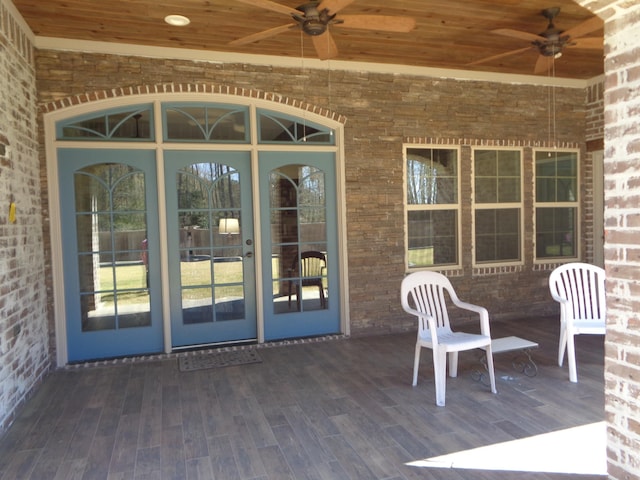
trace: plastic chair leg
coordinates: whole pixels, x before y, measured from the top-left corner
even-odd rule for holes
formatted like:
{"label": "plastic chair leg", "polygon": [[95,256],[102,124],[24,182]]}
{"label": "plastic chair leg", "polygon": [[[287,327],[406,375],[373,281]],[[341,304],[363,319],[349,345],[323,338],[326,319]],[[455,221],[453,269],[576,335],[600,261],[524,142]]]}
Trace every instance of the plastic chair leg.
{"label": "plastic chair leg", "polygon": [[575,353],[574,335],[567,335],[567,355],[569,370],[570,381],[577,384],[577,371]]}
{"label": "plastic chair leg", "polygon": [[417,343],[415,350],[414,365],[413,376],[413,380],[412,385],[415,386],[417,385],[418,371],[419,367],[421,350],[421,346]]}
{"label": "plastic chair leg", "polygon": [[561,328],[560,335],[558,355],[558,365],[561,366],[563,365],[564,356],[567,344],[567,332],[563,325]]}
{"label": "plastic chair leg", "polygon": [[458,352],[449,352],[449,376],[452,377],[457,377],[458,361]]}
{"label": "plastic chair leg", "polygon": [[490,378],[491,392],[495,394],[497,393],[495,378],[495,375],[493,359],[491,347],[490,346],[484,349],[486,353],[485,355],[487,364],[487,368]]}
{"label": "plastic chair leg", "polygon": [[436,348],[433,351],[436,398],[436,406],[445,406],[446,386],[446,365],[447,355],[446,351],[441,351]]}

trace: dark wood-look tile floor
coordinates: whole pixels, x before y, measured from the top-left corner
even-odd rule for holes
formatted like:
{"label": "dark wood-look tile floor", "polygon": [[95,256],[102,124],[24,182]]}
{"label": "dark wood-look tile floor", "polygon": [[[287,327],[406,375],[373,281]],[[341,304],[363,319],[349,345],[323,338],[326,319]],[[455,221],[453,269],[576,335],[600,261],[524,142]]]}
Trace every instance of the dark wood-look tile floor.
{"label": "dark wood-look tile floor", "polygon": [[[556,317],[492,323],[493,338],[515,334],[541,344],[533,354],[540,372],[530,378],[512,369],[510,354],[495,355],[498,395],[492,395],[487,387],[471,377],[478,366],[478,352],[461,352],[458,378],[447,378],[447,407],[436,407],[430,351],[423,350],[418,387],[411,386],[415,333],[303,343],[260,349],[261,363],[180,373],[177,358],[58,370],[51,374],[24,408],[0,441],[0,479],[221,479],[225,480],[344,479],[563,479],[567,478],[602,479],[606,476],[509,471],[497,469],[425,468],[409,465],[418,460],[602,421],[604,417],[603,337],[585,336],[577,337],[579,384],[570,384],[567,369],[555,365],[558,331]],[[537,451],[525,451],[524,456],[537,456]]]}

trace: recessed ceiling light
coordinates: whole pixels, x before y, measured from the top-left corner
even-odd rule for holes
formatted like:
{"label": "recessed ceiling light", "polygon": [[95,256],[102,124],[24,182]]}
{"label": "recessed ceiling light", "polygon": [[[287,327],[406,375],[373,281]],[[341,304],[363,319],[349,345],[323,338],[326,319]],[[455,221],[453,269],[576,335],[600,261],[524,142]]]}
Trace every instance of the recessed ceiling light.
{"label": "recessed ceiling light", "polygon": [[180,15],[167,15],[164,19],[164,21],[170,25],[175,26],[185,26],[189,24],[190,23],[190,19],[184,16]]}

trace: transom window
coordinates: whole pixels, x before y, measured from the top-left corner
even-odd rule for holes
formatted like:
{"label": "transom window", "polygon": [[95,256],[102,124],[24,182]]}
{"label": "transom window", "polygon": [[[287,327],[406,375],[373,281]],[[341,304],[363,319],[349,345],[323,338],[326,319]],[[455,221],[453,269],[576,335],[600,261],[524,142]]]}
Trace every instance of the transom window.
{"label": "transom window", "polygon": [[520,262],[522,258],[522,181],[521,177],[522,165],[520,150],[473,149],[474,178],[474,251],[476,264],[510,262]]}
{"label": "transom window", "polygon": [[190,103],[184,104],[166,104],[162,106],[165,126],[164,131],[165,140],[172,141],[204,142],[211,143],[249,143],[248,107],[244,106],[219,104],[206,105]]}
{"label": "transom window", "polygon": [[153,110],[151,105],[141,105],[116,109],[79,116],[56,124],[56,136],[58,140],[107,141],[154,141],[153,128],[149,128],[153,125]]}
{"label": "transom window", "polygon": [[534,152],[535,164],[535,207],[536,259],[569,258],[577,258],[578,254],[577,249],[576,235],[578,231],[578,208],[579,204],[578,191],[578,155],[576,151],[539,150]]}
{"label": "transom window", "polygon": [[[190,102],[176,103],[162,103],[161,110],[163,125],[163,141],[168,142],[201,143],[218,143],[225,144],[234,143],[247,144],[251,142],[251,133],[249,106],[219,103],[206,104]],[[61,140],[88,141],[154,141],[154,109],[152,104],[142,104],[79,116],[60,122],[56,125],[56,139]],[[256,109],[257,121],[256,131],[258,143],[269,144],[335,145],[334,130],[303,118],[263,109]]]}
{"label": "transom window", "polygon": [[407,222],[406,262],[409,269],[439,266],[454,266],[459,264],[459,149],[423,146],[405,147],[406,208]]}
{"label": "transom window", "polygon": [[298,117],[289,116],[279,113],[261,110],[259,108],[258,115],[259,143],[297,143],[335,145],[335,138],[332,131],[324,126],[307,121]]}

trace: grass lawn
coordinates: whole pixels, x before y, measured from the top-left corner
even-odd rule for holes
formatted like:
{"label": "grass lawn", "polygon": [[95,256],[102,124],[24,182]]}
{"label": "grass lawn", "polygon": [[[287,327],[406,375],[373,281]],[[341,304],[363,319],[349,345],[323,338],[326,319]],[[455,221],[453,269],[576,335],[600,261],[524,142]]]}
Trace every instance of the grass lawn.
{"label": "grass lawn", "polygon": [[[219,299],[227,297],[243,297],[243,261],[216,262],[204,261],[180,262],[181,287],[183,287],[182,298],[192,300],[202,300],[211,298],[212,275],[212,264],[215,283],[215,297]],[[146,274],[143,264],[125,264],[127,265],[106,266],[100,268],[99,274],[101,301],[106,307],[113,302],[114,278],[115,273],[119,304],[125,304],[148,303],[149,299],[146,287]],[[281,280],[273,280],[273,295],[279,295]],[[278,272],[279,260],[276,256],[272,259],[272,272]]]}
{"label": "grass lawn", "polygon": [[[215,280],[215,298],[234,297],[243,297],[243,261],[218,262],[198,261],[195,262],[181,262],[180,266],[181,284],[185,288],[182,295],[184,299],[194,300],[211,298],[212,273],[211,268],[213,264],[213,276]],[[106,304],[112,303],[114,286],[114,272],[118,293],[118,304],[148,303],[148,294],[146,290],[146,273],[143,265],[139,264],[133,265],[117,265],[114,269],[110,266],[101,267],[99,271],[99,288],[102,302]]]}

